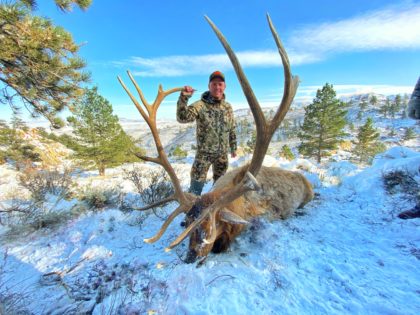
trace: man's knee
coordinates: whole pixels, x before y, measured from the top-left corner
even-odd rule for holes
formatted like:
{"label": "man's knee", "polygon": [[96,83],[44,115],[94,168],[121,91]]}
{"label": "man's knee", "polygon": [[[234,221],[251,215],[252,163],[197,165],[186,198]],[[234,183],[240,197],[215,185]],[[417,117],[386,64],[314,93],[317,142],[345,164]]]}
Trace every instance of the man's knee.
{"label": "man's knee", "polygon": [[223,155],[218,158],[213,165],[213,177],[214,183],[218,179],[225,174],[228,168],[228,158],[227,154],[225,155]]}

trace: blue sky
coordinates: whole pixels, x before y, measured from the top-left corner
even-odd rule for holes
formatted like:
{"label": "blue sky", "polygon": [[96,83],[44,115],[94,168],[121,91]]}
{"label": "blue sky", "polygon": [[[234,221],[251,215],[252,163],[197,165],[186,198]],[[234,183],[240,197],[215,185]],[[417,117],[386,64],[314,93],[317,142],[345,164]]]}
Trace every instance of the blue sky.
{"label": "blue sky", "polygon": [[[228,101],[236,108],[247,107],[246,102],[226,54],[203,16],[208,15],[224,34],[237,54],[257,97],[263,106],[271,106],[279,104],[282,95],[283,77],[280,60],[266,20],[266,13],[270,14],[272,20],[289,54],[293,73],[302,79],[296,99],[312,100],[317,90],[327,82],[333,84],[339,96],[359,92],[374,92],[384,94],[411,93],[420,74],[420,1],[357,0],[347,1],[279,1],[233,0],[205,1],[162,1],[94,0],[92,5],[86,12],[75,8],[72,13],[63,13],[56,8],[52,0],[40,0],[36,14],[46,16],[72,33],[76,42],[82,44],[80,55],[87,63],[92,76],[91,83],[97,85],[101,94],[113,104],[115,113],[120,117],[141,118],[116,79],[118,74],[132,88],[125,70],[131,70],[149,102],[154,99],[160,82],[167,89],[180,86],[190,85],[197,89],[196,100],[207,88],[209,73],[216,69],[225,72],[227,85],[226,93]],[[171,95],[162,106],[160,118],[174,117],[177,95]]]}

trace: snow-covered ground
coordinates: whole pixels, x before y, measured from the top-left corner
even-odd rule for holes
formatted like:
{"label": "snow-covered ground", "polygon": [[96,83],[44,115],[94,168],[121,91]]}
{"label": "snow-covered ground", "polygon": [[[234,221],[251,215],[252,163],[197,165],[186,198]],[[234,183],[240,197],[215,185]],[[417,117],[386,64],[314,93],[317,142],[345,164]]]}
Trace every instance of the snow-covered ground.
{"label": "snow-covered ground", "polygon": [[[153,235],[164,221],[152,214],[148,215],[138,212],[123,212],[115,208],[87,212],[55,228],[42,229],[8,239],[2,230],[0,288],[15,304],[15,309],[26,310],[28,314],[133,314],[418,314],[420,310],[420,248],[419,219],[403,220],[396,217],[399,212],[414,207],[414,200],[405,198],[404,192],[386,193],[382,180],[383,174],[393,170],[406,170],[419,183],[420,153],[404,147],[397,146],[376,157],[372,166],[363,169],[346,161],[336,162],[319,166],[305,160],[286,161],[267,156],[265,163],[296,170],[304,170],[314,186],[318,196],[296,216],[284,221],[269,221],[263,218],[256,218],[245,232],[239,236],[227,253],[210,255],[202,264],[185,264],[179,257],[186,253],[186,243],[168,253],[163,250],[182,230],[179,217],[169,228],[161,240],[154,244],[143,243],[143,239]],[[131,186],[124,184],[117,168],[102,182],[96,178],[98,186],[111,183],[129,191]],[[14,171],[3,165],[0,172],[2,190],[14,183],[11,179]],[[183,185],[187,188],[191,156],[179,168]],[[176,208],[175,203],[163,208],[168,213]],[[240,160],[231,160],[231,166],[239,164]]]}
{"label": "snow-covered ground", "polygon": [[[356,102],[347,115],[350,121],[357,121],[356,128],[371,116],[389,150],[378,155],[370,166],[353,164],[349,161],[350,151],[339,150],[321,164],[300,158],[290,161],[279,158],[278,152],[284,143],[279,141],[272,144],[263,164],[303,172],[315,188],[316,197],[293,217],[283,221],[272,221],[262,217],[253,220],[246,231],[237,238],[227,253],[211,254],[203,263],[187,264],[182,261],[188,248],[186,242],[168,253],[163,250],[182,232],[182,215],[173,222],[160,240],[153,244],[144,244],[143,239],[154,235],[164,222],[152,212],[122,211],[117,204],[100,210],[83,208],[83,201],[48,196],[43,210],[69,214],[58,224],[36,229],[18,225],[9,230],[5,219],[0,225],[0,314],[255,314],[420,314],[420,246],[419,219],[400,220],[397,213],[415,207],[415,190],[420,186],[420,138],[405,141],[401,140],[406,128],[413,127],[418,135],[420,126],[416,120],[399,118],[393,120],[381,118],[375,108],[369,106],[362,119],[356,119],[359,108]],[[96,171],[77,172],[72,176],[78,187],[117,192],[129,201],[139,203],[139,195],[132,182],[126,180],[126,172],[136,167],[144,172],[157,169],[156,165],[146,163],[107,169],[105,177],[99,177]],[[159,122],[162,141],[167,150],[179,145],[188,151],[189,157],[172,161],[185,191],[189,184],[189,172],[193,161],[194,125],[180,125],[175,122]],[[19,186],[19,174],[11,164],[0,165],[0,212],[17,201],[31,197],[29,190]],[[154,145],[146,124],[124,119],[121,124],[129,134],[142,139],[142,144],[153,156]],[[392,193],[384,185],[384,176],[393,171],[405,172],[414,182],[414,187],[396,186]],[[48,146],[42,149],[55,165],[62,167],[66,154],[51,154]],[[249,161],[250,155],[230,160],[231,169]],[[157,211],[160,217],[174,210],[177,204],[172,203]],[[298,108],[287,115],[295,120],[303,119],[303,110]],[[248,110],[234,112],[239,119],[250,119]],[[286,142],[296,152],[296,138]],[[391,125],[395,131],[393,136],[389,135]],[[211,190],[209,182],[204,189]]]}

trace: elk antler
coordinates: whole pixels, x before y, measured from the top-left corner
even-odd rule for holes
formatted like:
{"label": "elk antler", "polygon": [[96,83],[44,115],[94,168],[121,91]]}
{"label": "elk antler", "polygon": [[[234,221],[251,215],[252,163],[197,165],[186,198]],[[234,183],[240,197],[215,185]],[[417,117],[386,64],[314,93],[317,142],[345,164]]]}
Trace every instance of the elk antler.
{"label": "elk antler", "polygon": [[[248,170],[247,176],[233,189],[227,192],[219,199],[202,212],[200,216],[172,243],[167,249],[170,249],[176,246],[181,242],[208,216],[214,212],[218,211],[248,191],[257,189],[256,187],[248,184],[250,177],[256,177],[262,165],[262,163],[268,149],[272,136],[283,120],[290,107],[297,90],[299,80],[297,76],[292,76],[289,60],[285,49],[268,14],[267,18],[269,26],[277,46],[283,64],[285,81],[282,101],[272,120],[268,122],[267,121],[251,87],[237,58],[224,36],[211,20],[206,15],[205,17],[208,22],[219,39],[230,59],[242,88],[253,115],[256,125],[256,146]],[[212,234],[207,240],[214,240],[216,229],[212,228]],[[209,217],[214,220],[214,214]]]}
{"label": "elk antler", "polygon": [[121,78],[118,75],[118,80],[135,105],[141,115],[148,125],[152,133],[155,144],[157,149],[158,157],[154,158],[135,153],[136,156],[145,161],[149,161],[161,165],[168,174],[174,187],[175,193],[171,196],[163,200],[142,208],[138,208],[135,210],[146,210],[158,205],[164,204],[170,201],[176,200],[180,205],[176,210],[172,212],[154,237],[144,240],[147,242],[155,242],[161,237],[174,218],[181,213],[190,209],[193,203],[194,199],[191,194],[187,194],[182,191],[180,182],[168,159],[159,136],[156,123],[156,117],[157,111],[164,98],[168,95],[182,90],[184,88],[174,88],[166,91],[165,92],[160,84],[156,99],[151,105],[147,102],[139,86],[128,70],[127,72],[129,77],[136,89],[138,93],[142,103],[148,112],[146,113],[140,104],[125,85]]}

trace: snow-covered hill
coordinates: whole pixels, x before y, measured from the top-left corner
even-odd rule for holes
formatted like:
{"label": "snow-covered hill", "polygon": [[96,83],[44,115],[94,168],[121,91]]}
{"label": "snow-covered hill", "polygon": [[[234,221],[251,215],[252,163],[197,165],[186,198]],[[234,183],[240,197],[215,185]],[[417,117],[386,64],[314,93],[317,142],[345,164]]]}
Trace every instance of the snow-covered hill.
{"label": "snow-covered hill", "polygon": [[[396,217],[399,212],[414,206],[413,200],[406,197],[403,191],[387,194],[382,181],[383,174],[393,170],[404,169],[419,182],[420,153],[403,147],[396,147],[377,157],[372,167],[361,169],[347,162],[330,163],[322,168],[305,160],[285,161],[271,158],[266,161],[291,169],[305,169],[319,196],[294,217],[285,221],[270,221],[257,217],[226,254],[210,255],[202,265],[183,263],[178,256],[185,254],[186,244],[167,254],[163,249],[181,232],[180,217],[173,223],[160,241],[152,245],[141,242],[143,238],[153,235],[163,222],[155,216],[132,212],[123,212],[115,208],[87,212],[58,226],[16,236],[12,240],[2,237],[2,273],[1,278],[2,304],[6,293],[10,301],[14,301],[16,309],[25,310],[32,314],[325,314],[417,314],[420,307],[419,294],[420,278],[418,274],[420,251],[418,219],[402,221]],[[122,185],[123,181],[116,171],[112,175],[114,186]],[[181,172],[184,186],[188,184],[188,172]],[[163,209],[168,212],[175,210],[175,203]],[[107,183],[110,179],[97,180],[99,186]],[[11,176],[6,170],[1,167],[2,176]]]}
{"label": "snow-covered hill", "polygon": [[[371,115],[388,147],[387,151],[378,155],[370,166],[353,164],[348,158],[350,154],[342,148],[320,164],[299,157],[289,162],[279,157],[278,152],[283,142],[275,138],[263,164],[303,172],[314,186],[317,197],[293,217],[284,221],[270,221],[266,218],[255,218],[244,233],[239,236],[227,253],[210,255],[202,264],[185,264],[182,259],[187,249],[186,243],[166,254],[164,248],[182,232],[181,216],[172,223],[160,241],[153,244],[144,244],[143,239],[154,235],[163,223],[161,218],[176,209],[175,202],[153,212],[127,211],[122,202],[143,205],[137,189],[127,178],[127,172],[136,168],[143,174],[158,167],[149,163],[127,165],[107,170],[107,177],[99,177],[96,171],[81,171],[70,174],[74,182],[68,187],[71,192],[64,197],[48,193],[38,215],[56,215],[35,226],[1,211],[12,209],[19,212],[30,197],[31,187],[21,187],[20,174],[9,163],[0,166],[0,314],[323,314],[418,314],[420,310],[420,277],[418,272],[420,256],[419,219],[401,220],[396,215],[415,206],[420,183],[420,145],[418,138],[403,142],[402,135],[406,128],[414,127],[418,135],[420,126],[416,120],[398,118],[394,120],[380,117],[376,108],[369,106],[357,121],[358,103],[349,107],[349,117],[359,124]],[[174,160],[173,164],[184,189],[188,188],[190,170],[194,155],[194,125],[181,125],[173,121],[159,122],[161,137],[167,150],[180,145],[189,153],[185,159]],[[154,146],[145,123],[125,120],[121,123],[129,134],[141,138],[149,154],[153,155]],[[99,209],[87,205],[86,197],[88,189],[114,196],[114,201]],[[392,172],[403,173],[408,182],[395,182],[391,188],[385,185],[386,175]],[[286,116],[290,121],[303,119],[304,109],[295,109]],[[230,168],[237,167],[249,160],[249,154],[230,160]],[[33,143],[48,153],[61,148],[43,144],[34,136]],[[246,109],[234,113],[238,119],[252,119]],[[294,149],[298,141],[292,138],[287,141]],[[396,130],[395,135],[388,135],[391,126]],[[211,189],[210,181],[205,187],[205,192]],[[53,154],[65,160],[65,155]]]}

